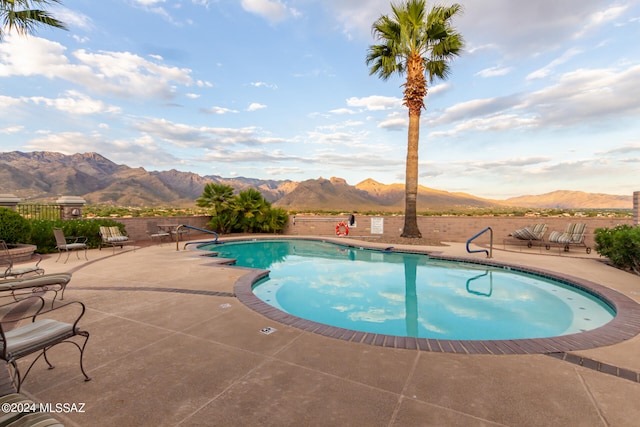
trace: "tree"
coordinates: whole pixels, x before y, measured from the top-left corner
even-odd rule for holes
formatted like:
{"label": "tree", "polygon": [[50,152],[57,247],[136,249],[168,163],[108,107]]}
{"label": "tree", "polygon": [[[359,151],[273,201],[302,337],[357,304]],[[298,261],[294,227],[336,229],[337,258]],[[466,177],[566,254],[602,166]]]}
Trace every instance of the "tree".
{"label": "tree", "polygon": [[417,238],[422,237],[417,222],[418,162],[419,129],[421,111],[425,106],[424,99],[427,94],[427,76],[431,84],[436,78],[445,79],[450,73],[449,61],[460,53],[464,45],[463,37],[451,25],[451,19],[463,9],[458,3],[450,6],[434,6],[427,15],[425,0],[409,0],[403,4],[392,4],[392,16],[382,15],[372,26],[373,37],[381,43],[369,47],[366,62],[370,69],[370,75],[377,75],[385,81],[396,73],[401,76],[406,73],[403,102],[408,107],[409,121],[405,183],[405,219],[402,237]]}
{"label": "tree", "polygon": [[211,183],[207,183],[204,188],[203,193],[196,201],[196,205],[200,207],[213,207],[216,215],[226,208],[233,198],[234,189],[230,186],[222,184]]}
{"label": "tree", "polygon": [[196,201],[196,205],[200,207],[212,207],[214,210],[209,226],[214,230],[222,233],[231,231],[234,223],[233,217],[228,214],[230,210],[230,206],[234,199],[234,189],[230,186],[222,184],[211,183],[207,183],[204,188],[203,193]]}
{"label": "tree", "polygon": [[271,208],[271,204],[265,200],[261,193],[257,190],[251,188],[239,193],[235,199],[232,208],[234,212],[234,216],[238,219],[237,226],[241,232],[258,232],[262,230],[262,225],[266,218]]}
{"label": "tree", "polygon": [[41,6],[47,6],[53,3],[60,3],[60,0],[0,0],[0,17],[1,21],[0,34],[0,42],[5,34],[10,32],[14,27],[20,36],[35,33],[35,28],[42,25],[66,30],[66,25],[61,21],[55,18],[48,12],[38,8]]}

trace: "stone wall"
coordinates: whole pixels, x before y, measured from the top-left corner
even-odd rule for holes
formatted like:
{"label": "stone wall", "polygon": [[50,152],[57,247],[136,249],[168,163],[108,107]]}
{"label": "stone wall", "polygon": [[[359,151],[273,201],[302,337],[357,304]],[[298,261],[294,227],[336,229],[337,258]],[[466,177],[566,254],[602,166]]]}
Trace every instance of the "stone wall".
{"label": "stone wall", "polygon": [[[541,218],[529,217],[466,217],[444,216],[418,217],[418,224],[423,236],[444,242],[465,242],[470,238],[487,227],[491,227],[494,235],[494,244],[499,244],[514,230],[536,223],[545,223],[549,226],[545,237],[552,231],[563,231],[569,223],[579,222],[588,224],[585,236],[586,245],[593,247],[594,243],[593,237],[595,229],[604,227],[608,228],[624,224],[633,225],[633,218],[581,217],[545,217]],[[349,228],[349,235],[374,239],[383,236],[398,237],[401,233],[404,222],[404,216],[369,216],[355,215],[356,225]],[[296,215],[290,217],[284,234],[293,235],[336,236],[335,226],[341,221],[348,222],[348,216],[325,217]],[[489,233],[486,233],[475,242],[482,244],[489,242]],[[382,235],[375,228],[380,226],[382,220]],[[374,229],[372,233],[372,218]]]}
{"label": "stone wall", "polygon": [[[147,224],[152,221],[158,224],[190,225],[200,228],[206,228],[206,225],[211,217],[209,216],[176,216],[172,217],[135,217],[113,218],[116,221],[125,225],[125,229],[127,234],[131,239],[141,241],[150,240],[147,231]],[[195,234],[195,230],[191,233]]]}

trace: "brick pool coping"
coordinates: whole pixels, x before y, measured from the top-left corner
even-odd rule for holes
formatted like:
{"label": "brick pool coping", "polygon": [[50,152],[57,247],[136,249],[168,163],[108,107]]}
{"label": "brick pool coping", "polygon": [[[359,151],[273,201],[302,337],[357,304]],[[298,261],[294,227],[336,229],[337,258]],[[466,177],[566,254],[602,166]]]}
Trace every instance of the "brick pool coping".
{"label": "brick pool coping", "polygon": [[[235,283],[234,292],[239,301],[249,308],[270,319],[302,330],[333,338],[352,342],[392,348],[437,352],[467,354],[507,355],[520,354],[546,354],[563,359],[567,358],[567,351],[585,350],[620,343],[640,334],[640,305],[630,298],[614,290],[593,282],[560,273],[515,264],[470,258],[449,256],[436,252],[421,250],[411,250],[393,249],[397,252],[422,253],[434,259],[485,265],[517,271],[555,280],[574,287],[601,298],[615,310],[616,314],[613,320],[598,328],[584,332],[547,338],[500,340],[452,340],[406,337],[364,332],[331,326],[297,317],[282,311],[260,300],[252,291],[253,284],[269,274],[268,270],[251,269]],[[303,240],[317,240],[335,243],[345,246],[377,250],[383,249],[363,243],[355,244],[326,239],[304,237]],[[636,372],[634,381],[640,381]]]}

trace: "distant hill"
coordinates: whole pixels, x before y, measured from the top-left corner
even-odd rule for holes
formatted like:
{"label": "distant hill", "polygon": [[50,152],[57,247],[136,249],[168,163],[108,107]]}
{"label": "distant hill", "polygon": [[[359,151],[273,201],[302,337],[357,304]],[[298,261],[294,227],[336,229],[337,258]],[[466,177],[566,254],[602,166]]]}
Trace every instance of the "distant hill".
{"label": "distant hill", "polygon": [[[0,152],[0,193],[12,193],[26,201],[52,201],[61,196],[81,196],[91,204],[123,206],[194,206],[206,183],[218,183],[232,186],[237,192],[252,188],[256,189],[275,206],[290,210],[361,211],[379,211],[400,212],[404,210],[404,184],[386,185],[368,178],[354,186],[347,184],[343,178],[315,179],[298,182],[287,180],[265,180],[241,177],[235,178],[225,178],[217,176],[203,176],[193,173],[174,170],[164,171],[147,171],[143,168],[133,168],[115,163],[97,153],[74,154],[69,156],[54,152],[16,152]],[[419,186],[418,211],[435,211],[502,206],[544,208],[583,209],[593,208],[632,209],[632,196],[620,196],[568,191],[559,191],[537,196],[525,196],[501,200],[490,200],[463,193],[453,193]]]}
{"label": "distant hill", "polygon": [[506,205],[511,206],[538,208],[581,209],[597,209],[601,208],[614,209],[633,209],[633,196],[612,195],[599,193],[588,193],[580,191],[566,191],[560,190],[540,195],[528,195],[510,198],[500,202]]}

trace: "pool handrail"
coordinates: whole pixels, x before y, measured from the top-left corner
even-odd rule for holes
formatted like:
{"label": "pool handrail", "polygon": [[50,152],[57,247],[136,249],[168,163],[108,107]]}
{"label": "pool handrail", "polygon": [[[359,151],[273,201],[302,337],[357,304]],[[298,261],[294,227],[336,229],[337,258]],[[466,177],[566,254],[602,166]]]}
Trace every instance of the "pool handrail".
{"label": "pool handrail", "polygon": [[[493,238],[493,231],[491,227],[487,227],[482,230],[466,241],[466,249],[468,253],[475,253],[484,252],[487,254],[487,258],[492,258]],[[490,232],[490,250],[483,249],[479,250],[472,250],[468,247],[472,241],[477,238],[483,234],[488,231]]]}
{"label": "pool handrail", "polygon": [[215,239],[210,241],[190,242],[185,243],[184,248],[189,244],[204,243],[217,243],[219,238],[219,234],[214,231],[201,228],[185,224],[181,224],[176,227],[176,251],[179,251],[179,245],[180,229],[183,228],[193,229],[201,232],[215,235]]}

